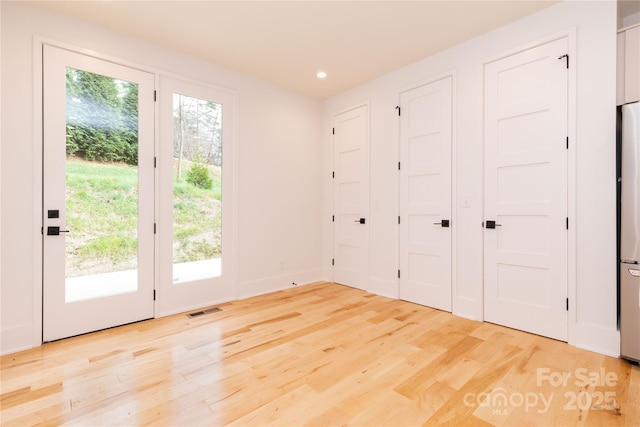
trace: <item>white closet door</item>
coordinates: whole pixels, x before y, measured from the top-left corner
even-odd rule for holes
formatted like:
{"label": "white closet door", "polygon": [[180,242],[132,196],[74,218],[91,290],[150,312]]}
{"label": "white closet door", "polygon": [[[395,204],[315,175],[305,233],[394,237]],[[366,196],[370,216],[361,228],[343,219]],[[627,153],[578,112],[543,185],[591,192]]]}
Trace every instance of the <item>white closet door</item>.
{"label": "white closet door", "polygon": [[484,298],[485,320],[518,329],[561,340],[567,340],[567,117],[568,59],[564,56],[568,50],[568,40],[564,38],[519,53],[485,65],[485,221]]}
{"label": "white closet door", "polygon": [[365,105],[334,116],[333,160],[334,164],[333,179],[333,203],[334,217],[333,278],[335,282],[365,290],[367,286],[369,245],[369,226],[368,222],[369,192],[368,143],[368,109]]}
{"label": "white closet door", "polygon": [[452,110],[452,78],[450,77],[401,93],[400,138],[401,161],[400,178],[400,298],[409,301],[451,312],[452,289],[451,282],[452,255],[451,190]]}

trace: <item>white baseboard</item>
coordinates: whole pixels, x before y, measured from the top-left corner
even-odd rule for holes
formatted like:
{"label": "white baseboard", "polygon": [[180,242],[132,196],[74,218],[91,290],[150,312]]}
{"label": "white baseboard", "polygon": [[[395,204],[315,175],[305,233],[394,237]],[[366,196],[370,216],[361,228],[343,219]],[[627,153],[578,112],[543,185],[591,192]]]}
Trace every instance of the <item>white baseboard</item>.
{"label": "white baseboard", "polygon": [[453,307],[452,314],[464,318],[471,320],[479,321],[483,321],[483,315],[482,302],[475,299],[463,297],[454,297],[453,302]]}
{"label": "white baseboard", "polygon": [[569,331],[569,344],[579,348],[618,358],[620,357],[620,334],[618,330],[604,328],[600,326],[583,323],[576,323]]}
{"label": "white baseboard", "polygon": [[314,269],[304,271],[275,276],[257,280],[241,282],[238,285],[236,292],[236,299],[243,299],[268,293],[291,288],[297,285],[298,286],[315,282],[321,281],[323,276],[321,269]]}
{"label": "white baseboard", "polygon": [[385,297],[393,299],[399,299],[399,293],[398,284],[397,280],[388,280],[374,277],[370,277],[369,282],[370,288],[367,290],[371,293]]}
{"label": "white baseboard", "polygon": [[34,330],[33,325],[25,325],[17,327],[4,329],[0,330],[0,355],[4,355],[30,349],[34,347],[33,338]]}

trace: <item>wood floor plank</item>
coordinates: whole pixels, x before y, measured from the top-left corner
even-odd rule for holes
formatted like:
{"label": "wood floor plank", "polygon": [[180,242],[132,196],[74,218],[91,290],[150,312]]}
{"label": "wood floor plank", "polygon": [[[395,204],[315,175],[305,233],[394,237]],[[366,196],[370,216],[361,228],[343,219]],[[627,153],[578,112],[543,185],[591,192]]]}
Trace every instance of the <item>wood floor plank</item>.
{"label": "wood floor plank", "polygon": [[[341,285],[319,282],[249,299],[220,304],[221,311],[190,318],[185,313],[71,338],[0,358],[0,422],[1,426],[122,425],[194,426],[198,425],[279,426],[414,426],[419,425],[514,426],[638,426],[640,418],[640,368],[625,361],[582,350],[557,341],[492,324],[468,320],[435,309],[375,295]],[[590,375],[608,375],[610,383],[580,381]]]}

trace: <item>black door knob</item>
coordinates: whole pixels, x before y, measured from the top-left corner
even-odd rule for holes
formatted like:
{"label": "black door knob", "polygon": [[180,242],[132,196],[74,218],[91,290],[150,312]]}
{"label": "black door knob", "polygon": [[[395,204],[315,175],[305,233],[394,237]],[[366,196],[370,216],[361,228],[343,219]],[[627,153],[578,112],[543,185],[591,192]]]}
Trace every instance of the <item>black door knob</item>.
{"label": "black door knob", "polygon": [[67,233],[70,231],[68,230],[60,230],[60,227],[58,226],[50,226],[48,227],[47,228],[47,235],[58,235],[61,233]]}

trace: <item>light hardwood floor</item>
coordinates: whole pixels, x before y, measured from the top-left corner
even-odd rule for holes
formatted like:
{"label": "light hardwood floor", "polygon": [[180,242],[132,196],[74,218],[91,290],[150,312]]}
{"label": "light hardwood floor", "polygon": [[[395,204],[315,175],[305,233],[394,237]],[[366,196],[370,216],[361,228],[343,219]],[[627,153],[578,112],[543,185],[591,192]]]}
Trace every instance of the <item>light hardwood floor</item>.
{"label": "light hardwood floor", "polygon": [[142,322],[43,345],[35,349],[1,357],[0,423],[4,426],[49,425],[133,425],[342,426],[499,425],[623,425],[640,426],[640,369],[625,361],[582,350],[560,342],[495,325],[463,319],[441,311],[401,301],[392,300],[336,284],[318,283],[221,305],[222,311],[190,319],[183,314]]}

